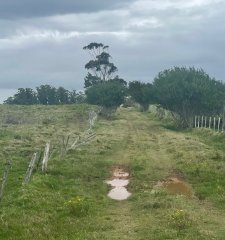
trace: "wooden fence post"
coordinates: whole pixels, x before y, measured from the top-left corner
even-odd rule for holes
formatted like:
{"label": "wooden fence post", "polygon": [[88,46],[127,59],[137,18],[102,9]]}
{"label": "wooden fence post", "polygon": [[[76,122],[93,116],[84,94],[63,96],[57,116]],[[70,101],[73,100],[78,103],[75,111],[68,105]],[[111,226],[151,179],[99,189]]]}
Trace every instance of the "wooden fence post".
{"label": "wooden fence post", "polygon": [[211,116],[209,119],[209,130],[211,128],[211,124],[212,118]]}
{"label": "wooden fence post", "polygon": [[42,163],[42,172],[46,172],[47,170],[47,166],[49,158],[50,143],[51,142],[47,143],[46,144],[44,154],[43,160]]}
{"label": "wooden fence post", "polygon": [[89,119],[90,129],[92,129],[92,127],[93,127],[98,116],[96,112],[94,111],[90,111],[89,114]]}
{"label": "wooden fence post", "polygon": [[218,123],[218,131],[219,133],[220,127],[221,118],[219,116]]}
{"label": "wooden fence post", "polygon": [[216,128],[216,118],[214,116],[214,120],[213,127],[215,131]]}
{"label": "wooden fence post", "polygon": [[10,167],[11,167],[11,165],[10,161],[8,161],[5,163],[4,170],[1,184],[0,193],[0,202],[2,199],[4,190],[8,176]]}
{"label": "wooden fence post", "polygon": [[34,169],[37,158],[37,153],[34,153],[30,162],[25,176],[24,181],[25,184],[29,182],[32,174],[33,170]]}

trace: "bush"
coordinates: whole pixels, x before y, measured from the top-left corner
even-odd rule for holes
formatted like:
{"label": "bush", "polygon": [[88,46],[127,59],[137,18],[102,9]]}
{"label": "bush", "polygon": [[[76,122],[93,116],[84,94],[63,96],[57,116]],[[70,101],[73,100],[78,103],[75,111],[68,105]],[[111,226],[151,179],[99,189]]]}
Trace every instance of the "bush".
{"label": "bush", "polygon": [[106,113],[107,116],[114,112],[124,101],[124,100],[126,93],[126,88],[123,84],[113,81],[107,81],[109,82],[104,82],[96,84],[92,86],[86,90],[87,100],[88,103],[97,105],[101,106],[103,110],[102,114]]}
{"label": "bush", "polygon": [[154,80],[153,85],[156,96],[156,102],[161,105],[165,109],[171,111],[175,120],[183,127],[191,128],[193,125],[193,117],[196,115],[205,115],[207,116],[221,114],[223,109],[225,96],[225,84],[212,78],[201,69],[189,68],[181,67],[183,68],[175,67],[174,68],[165,70],[159,73],[157,77]]}

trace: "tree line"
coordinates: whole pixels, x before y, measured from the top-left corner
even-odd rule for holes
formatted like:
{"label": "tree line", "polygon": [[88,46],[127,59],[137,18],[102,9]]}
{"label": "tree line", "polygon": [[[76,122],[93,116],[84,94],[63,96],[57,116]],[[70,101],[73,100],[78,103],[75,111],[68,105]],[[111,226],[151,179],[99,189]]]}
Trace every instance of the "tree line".
{"label": "tree line", "polygon": [[197,69],[194,67],[174,67],[160,72],[154,79],[152,83],[144,83],[137,81],[127,82],[115,75],[117,68],[114,64],[110,62],[111,58],[108,52],[109,47],[104,45],[101,43],[91,43],[83,48],[88,51],[92,59],[84,66],[88,71],[87,77],[85,79],[85,83],[87,102],[94,104],[100,105],[106,108],[114,109],[124,102],[126,96],[130,96],[133,100],[141,105],[143,111],[147,110],[150,104],[155,104],[159,105],[164,109],[170,111],[175,121],[182,127],[191,127],[193,123],[193,119],[195,115],[205,115],[205,116],[225,114],[225,84],[222,82],[210,77],[203,69]]}
{"label": "tree line", "polygon": [[147,110],[150,104],[156,104],[169,111],[175,120],[183,127],[191,127],[194,115],[201,115],[207,116],[216,115],[220,115],[224,112],[225,98],[225,84],[222,82],[210,77],[203,69],[198,69],[194,67],[175,67],[159,72],[152,82],[146,83],[138,81],[132,81],[128,83],[117,75],[118,69],[112,62],[112,58],[109,52],[109,46],[99,43],[93,42],[83,48],[83,49],[88,52],[91,58],[85,66],[87,71],[87,75],[84,80],[85,93],[73,91],[71,92],[61,87],[57,89],[48,85],[44,85],[37,87],[35,91],[29,88],[24,89],[20,88],[14,96],[7,99],[4,103],[13,104],[64,104],[85,102],[101,106],[102,110],[110,114],[120,105],[124,103],[128,97],[140,105],[143,111]]}
{"label": "tree line", "polygon": [[82,92],[77,92],[76,90],[70,91],[62,87],[55,88],[55,87],[48,85],[41,85],[34,90],[30,88],[19,88],[16,94],[15,93],[13,97],[10,97],[3,102],[6,104],[29,105],[38,104],[48,105],[67,104],[81,103],[85,101],[85,94]]}

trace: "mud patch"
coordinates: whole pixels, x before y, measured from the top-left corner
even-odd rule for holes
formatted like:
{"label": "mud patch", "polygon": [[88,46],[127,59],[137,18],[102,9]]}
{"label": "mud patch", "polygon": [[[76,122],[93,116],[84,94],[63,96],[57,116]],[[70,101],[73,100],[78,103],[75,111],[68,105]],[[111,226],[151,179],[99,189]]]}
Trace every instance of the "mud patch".
{"label": "mud patch", "polygon": [[189,198],[193,197],[194,196],[193,191],[190,185],[185,182],[184,179],[181,178],[181,176],[175,175],[176,176],[171,176],[166,179],[162,181],[160,181],[156,184],[154,188],[158,188],[163,187],[170,193],[176,195],[183,195]]}
{"label": "mud patch", "polygon": [[111,180],[106,181],[106,183],[112,187],[112,188],[108,194],[108,197],[115,200],[125,200],[132,194],[125,188],[128,186],[129,182],[129,173],[121,166],[113,166],[112,170],[112,175]]}
{"label": "mud patch", "polygon": [[128,171],[124,166],[120,165],[114,165],[116,166],[112,166],[111,171],[112,175],[112,179],[116,178],[119,179],[128,179],[129,175]]}

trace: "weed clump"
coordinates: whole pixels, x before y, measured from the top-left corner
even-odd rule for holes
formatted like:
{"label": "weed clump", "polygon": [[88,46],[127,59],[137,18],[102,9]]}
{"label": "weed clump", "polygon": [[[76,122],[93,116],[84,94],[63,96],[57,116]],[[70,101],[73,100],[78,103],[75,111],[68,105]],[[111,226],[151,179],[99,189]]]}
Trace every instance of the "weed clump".
{"label": "weed clump", "polygon": [[192,224],[192,222],[188,213],[185,211],[181,209],[176,209],[175,212],[174,210],[170,216],[170,224],[179,231],[183,230],[191,226]]}
{"label": "weed clump", "polygon": [[65,203],[66,207],[68,208],[70,213],[75,216],[80,217],[88,215],[90,208],[88,201],[84,198],[79,196],[77,196],[70,199],[70,200]]}

